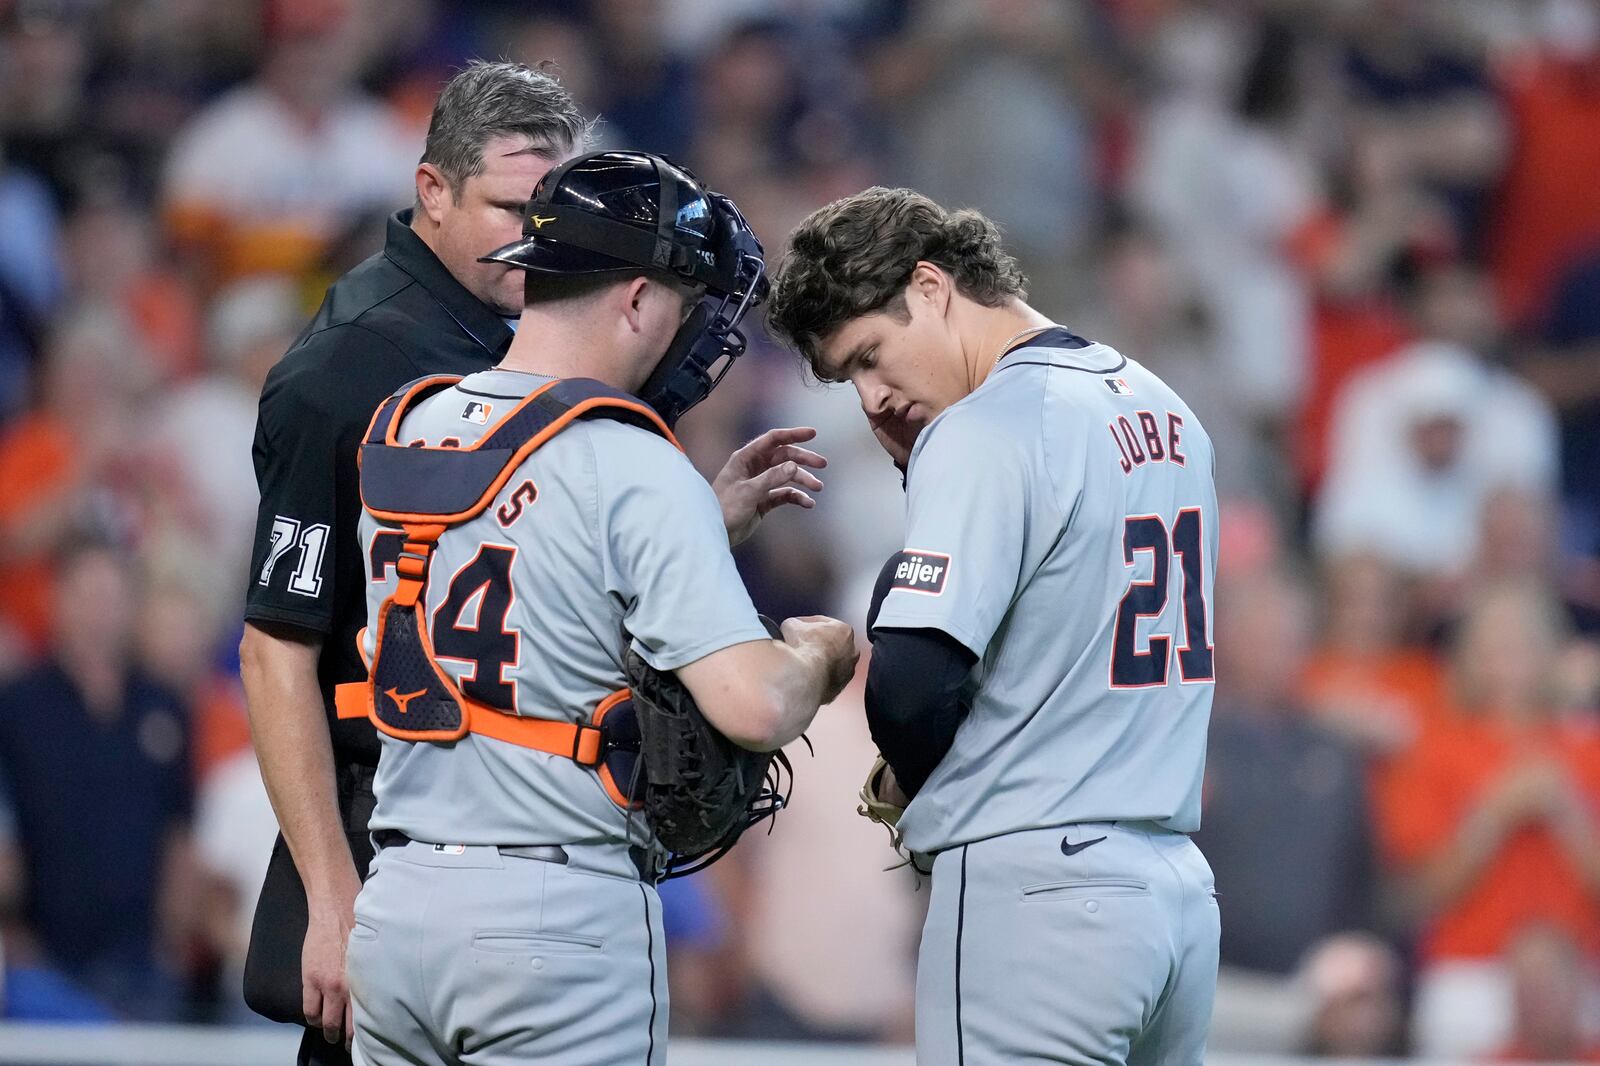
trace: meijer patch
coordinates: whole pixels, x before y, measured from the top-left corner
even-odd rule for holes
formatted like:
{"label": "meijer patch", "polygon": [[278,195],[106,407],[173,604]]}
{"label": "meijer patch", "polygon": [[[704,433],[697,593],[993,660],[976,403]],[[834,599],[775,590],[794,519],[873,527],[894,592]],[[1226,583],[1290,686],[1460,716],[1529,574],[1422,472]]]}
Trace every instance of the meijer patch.
{"label": "meijer patch", "polygon": [[918,550],[904,550],[896,556],[891,589],[898,589],[930,595],[940,595],[944,590],[951,566],[951,557],[947,554]]}

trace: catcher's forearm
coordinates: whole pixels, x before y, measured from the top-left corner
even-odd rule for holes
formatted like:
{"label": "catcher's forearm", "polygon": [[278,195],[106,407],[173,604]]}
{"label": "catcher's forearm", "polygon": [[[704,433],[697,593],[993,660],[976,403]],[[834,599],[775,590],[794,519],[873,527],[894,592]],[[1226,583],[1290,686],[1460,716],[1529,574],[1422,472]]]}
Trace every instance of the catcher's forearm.
{"label": "catcher's forearm", "polygon": [[977,657],[958,641],[939,630],[878,629],[875,633],[865,692],[866,715],[873,738],[907,797],[914,796],[950,749],[967,709],[961,702],[961,692]]}
{"label": "catcher's forearm", "polygon": [[815,645],[792,646],[781,642],[774,642],[774,648],[790,660],[785,669],[776,670],[772,676],[771,710],[773,715],[769,736],[771,750],[781,748],[801,735],[816,715],[820,706],[832,697],[830,686],[831,666],[823,650]]}
{"label": "catcher's forearm", "polygon": [[247,623],[240,649],[241,668],[252,735],[264,782],[283,835],[311,900],[328,894],[335,885],[357,876],[337,807],[334,760],[316,673],[320,642],[279,635]]}
{"label": "catcher's forearm", "polygon": [[780,640],[755,640],[724,648],[675,671],[710,724],[722,735],[740,746],[753,751],[774,751],[796,738],[813,719],[826,693],[828,665],[824,650],[812,645],[792,646]]}

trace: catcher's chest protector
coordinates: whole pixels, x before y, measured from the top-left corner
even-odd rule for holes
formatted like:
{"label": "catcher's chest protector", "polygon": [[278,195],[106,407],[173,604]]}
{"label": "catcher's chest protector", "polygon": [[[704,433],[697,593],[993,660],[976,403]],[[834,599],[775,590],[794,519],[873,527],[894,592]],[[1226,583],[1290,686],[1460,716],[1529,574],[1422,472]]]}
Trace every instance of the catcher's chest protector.
{"label": "catcher's chest protector", "polygon": [[436,662],[428,631],[423,592],[433,551],[444,530],[476,517],[495,499],[517,468],[536,450],[578,418],[610,418],[643,427],[678,445],[670,430],[648,406],[632,396],[589,379],[561,379],[545,385],[522,400],[470,447],[407,446],[397,437],[401,421],[414,404],[456,383],[461,378],[442,375],[413,382],[389,398],[375,414],[359,452],[363,507],[379,521],[401,526],[407,536],[396,569],[399,579],[396,591],[381,604],[376,622],[374,651],[367,680],[338,686],[336,698],[340,718],[370,717],[378,729],[393,737],[411,741],[454,741],[471,731],[569,758],[592,768],[604,755],[600,725],[607,711],[628,699],[627,689],[607,697],[587,724],[521,716],[467,697]]}

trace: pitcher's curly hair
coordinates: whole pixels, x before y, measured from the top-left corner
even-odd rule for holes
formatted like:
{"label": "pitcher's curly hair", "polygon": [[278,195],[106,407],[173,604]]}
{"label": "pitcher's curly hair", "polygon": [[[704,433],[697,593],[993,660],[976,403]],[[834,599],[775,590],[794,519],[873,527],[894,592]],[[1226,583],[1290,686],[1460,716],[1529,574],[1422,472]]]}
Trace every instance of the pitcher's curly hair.
{"label": "pitcher's curly hair", "polygon": [[882,311],[909,320],[904,291],[919,260],[933,263],[950,275],[959,293],[985,306],[997,306],[1012,297],[1025,299],[1027,281],[1015,259],[1003,251],[998,227],[973,209],[948,212],[929,198],[909,189],[874,187],[816,210],[796,229],[774,279],[768,311],[768,322],[775,335],[793,345],[820,379],[818,346],[850,319]]}

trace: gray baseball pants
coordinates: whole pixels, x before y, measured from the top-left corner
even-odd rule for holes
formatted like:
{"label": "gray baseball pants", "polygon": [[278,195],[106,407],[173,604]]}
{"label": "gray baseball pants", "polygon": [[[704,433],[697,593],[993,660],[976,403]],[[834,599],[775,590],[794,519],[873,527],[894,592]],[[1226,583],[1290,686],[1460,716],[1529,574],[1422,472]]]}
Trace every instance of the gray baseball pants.
{"label": "gray baseball pants", "polygon": [[1148,823],[1100,822],[1012,833],[939,852],[933,866],[931,899],[920,948],[916,1003],[916,1041],[918,1066],[1007,1066],[1048,1063],[1083,1066],[1200,1066],[1215,996],[1220,925],[1211,869],[1189,838]]}
{"label": "gray baseball pants", "polygon": [[412,842],[381,849],[357,899],[347,964],[355,1024],[353,1059],[358,1066],[500,1066],[535,1063],[551,1066],[661,1066],[665,1063],[668,996],[660,901],[654,887],[641,881],[624,847],[565,846],[566,864],[515,855],[518,849]]}

